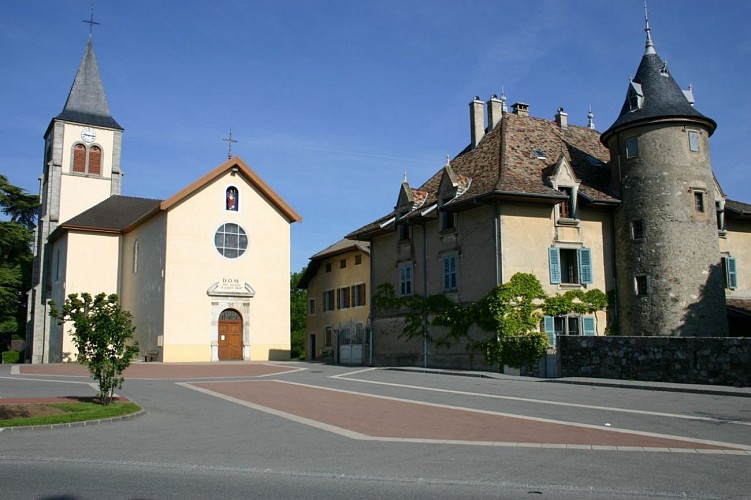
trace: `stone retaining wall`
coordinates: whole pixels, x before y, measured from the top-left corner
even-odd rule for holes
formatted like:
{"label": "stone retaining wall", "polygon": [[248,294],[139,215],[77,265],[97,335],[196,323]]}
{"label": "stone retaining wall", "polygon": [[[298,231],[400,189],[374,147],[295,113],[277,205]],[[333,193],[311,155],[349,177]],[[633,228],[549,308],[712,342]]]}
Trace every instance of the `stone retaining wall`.
{"label": "stone retaining wall", "polygon": [[618,336],[596,337],[560,336],[557,339],[560,356],[561,377],[591,377],[617,379],[739,386],[751,387],[751,338],[711,337],[626,337]]}

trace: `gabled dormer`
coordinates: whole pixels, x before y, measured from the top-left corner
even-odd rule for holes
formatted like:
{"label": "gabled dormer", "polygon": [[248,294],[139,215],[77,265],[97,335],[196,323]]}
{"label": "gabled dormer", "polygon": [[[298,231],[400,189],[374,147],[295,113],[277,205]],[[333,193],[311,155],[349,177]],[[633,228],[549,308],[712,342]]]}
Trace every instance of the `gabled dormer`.
{"label": "gabled dormer", "polygon": [[466,192],[471,184],[471,178],[460,174],[456,174],[448,161],[443,169],[439,186],[438,194],[439,206],[440,206],[449,201],[460,196],[465,192]]}
{"label": "gabled dormer", "polygon": [[443,232],[456,230],[456,215],[452,212],[448,206],[452,201],[466,192],[471,183],[471,178],[460,174],[456,174],[447,158],[447,162],[443,169],[437,195],[437,204],[439,209],[440,229]]}
{"label": "gabled dormer", "polygon": [[569,161],[565,155],[561,154],[559,159],[550,175],[549,180],[551,186],[566,196],[566,200],[557,205],[556,210],[556,222],[562,223],[578,221],[577,201],[578,191],[581,181],[576,175]]}
{"label": "gabled dormer", "polygon": [[411,241],[411,236],[410,227],[407,218],[410,213],[424,204],[427,197],[427,193],[410,187],[405,177],[401,185],[395,209],[395,220],[400,242]]}

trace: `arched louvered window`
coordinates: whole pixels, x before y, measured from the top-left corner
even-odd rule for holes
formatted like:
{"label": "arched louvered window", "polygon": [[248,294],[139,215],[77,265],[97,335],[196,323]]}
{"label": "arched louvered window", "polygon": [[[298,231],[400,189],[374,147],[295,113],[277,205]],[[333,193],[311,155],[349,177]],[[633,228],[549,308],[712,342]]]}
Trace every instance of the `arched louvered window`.
{"label": "arched louvered window", "polygon": [[76,144],[73,149],[73,172],[82,173],[86,173],[86,147],[82,144]]}
{"label": "arched louvered window", "polygon": [[91,146],[89,150],[88,167],[88,173],[94,175],[101,175],[101,162],[102,152],[100,147],[96,146]]}

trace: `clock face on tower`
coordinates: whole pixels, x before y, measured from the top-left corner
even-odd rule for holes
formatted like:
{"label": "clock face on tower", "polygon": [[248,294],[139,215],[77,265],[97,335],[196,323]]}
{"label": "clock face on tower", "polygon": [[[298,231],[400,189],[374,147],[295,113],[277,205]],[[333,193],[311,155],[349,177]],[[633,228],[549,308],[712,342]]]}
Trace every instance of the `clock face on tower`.
{"label": "clock face on tower", "polygon": [[95,141],[96,139],[96,135],[95,130],[89,127],[87,127],[82,130],[81,135],[82,140],[87,143],[91,143]]}

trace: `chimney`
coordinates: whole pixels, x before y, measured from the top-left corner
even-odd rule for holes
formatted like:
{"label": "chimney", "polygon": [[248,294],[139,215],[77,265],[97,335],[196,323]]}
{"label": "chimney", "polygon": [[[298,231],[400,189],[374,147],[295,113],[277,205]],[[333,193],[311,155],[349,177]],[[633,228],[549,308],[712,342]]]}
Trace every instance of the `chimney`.
{"label": "chimney", "polygon": [[559,107],[555,116],[556,123],[557,123],[560,128],[566,130],[568,127],[567,117],[567,113],[565,113],[562,107]]}
{"label": "chimney", "polygon": [[500,121],[502,117],[502,102],[496,95],[492,95],[490,99],[487,103],[488,121],[488,132],[494,129]]}
{"label": "chimney", "polygon": [[529,116],[529,105],[524,103],[516,102],[518,103],[513,104],[512,107],[512,113],[521,116]]}
{"label": "chimney", "polygon": [[471,143],[472,148],[475,148],[479,143],[485,134],[484,111],[484,102],[477,96],[475,96],[472,102],[469,103],[470,109]]}

